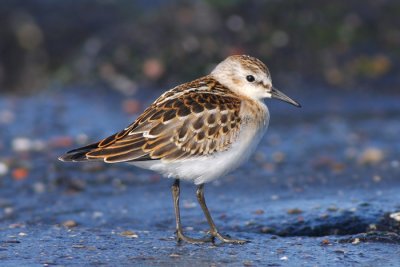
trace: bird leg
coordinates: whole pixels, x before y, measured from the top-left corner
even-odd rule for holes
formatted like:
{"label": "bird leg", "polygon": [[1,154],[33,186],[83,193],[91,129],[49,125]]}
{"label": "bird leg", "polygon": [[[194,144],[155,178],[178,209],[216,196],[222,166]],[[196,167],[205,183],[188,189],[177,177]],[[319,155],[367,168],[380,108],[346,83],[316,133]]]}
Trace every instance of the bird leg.
{"label": "bird leg", "polygon": [[196,193],[198,201],[205,215],[207,220],[210,227],[210,234],[211,234],[213,238],[217,238],[221,241],[225,243],[228,243],[243,244],[250,241],[245,240],[233,239],[227,236],[225,236],[219,233],[213,220],[207,207],[204,196],[204,184],[202,184],[198,186]]}
{"label": "bird leg", "polygon": [[182,241],[182,240],[186,242],[195,244],[208,242],[212,242],[214,238],[205,238],[197,239],[188,237],[183,234],[182,225],[181,227],[180,210],[179,205],[180,187],[180,183],[179,179],[175,179],[175,180],[171,188],[174,202],[174,206],[176,223],[176,230],[177,240],[178,242]]}

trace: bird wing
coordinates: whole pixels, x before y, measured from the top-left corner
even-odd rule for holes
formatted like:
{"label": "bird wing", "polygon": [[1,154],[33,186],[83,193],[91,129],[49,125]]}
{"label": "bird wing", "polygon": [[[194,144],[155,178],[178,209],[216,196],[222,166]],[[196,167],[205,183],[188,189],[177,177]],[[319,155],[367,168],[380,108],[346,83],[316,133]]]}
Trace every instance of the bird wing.
{"label": "bird wing", "polygon": [[[97,143],[82,148],[83,154],[86,160],[101,159],[110,163],[118,162],[152,160],[174,161],[197,156],[210,155],[216,152],[227,150],[238,135],[241,121],[239,116],[241,100],[220,84],[216,82],[209,84],[198,82],[198,84],[188,84],[187,88],[177,87],[164,94],[140,115],[135,122],[122,131],[104,139]],[[70,151],[77,153],[79,149]]]}

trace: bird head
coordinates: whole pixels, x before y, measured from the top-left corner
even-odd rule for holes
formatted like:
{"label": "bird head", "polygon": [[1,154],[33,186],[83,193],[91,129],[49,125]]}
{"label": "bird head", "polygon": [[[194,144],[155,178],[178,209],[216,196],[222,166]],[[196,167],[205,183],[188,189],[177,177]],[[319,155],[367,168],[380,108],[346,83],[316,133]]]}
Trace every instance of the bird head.
{"label": "bird head", "polygon": [[247,55],[234,55],[227,58],[216,66],[215,69],[211,72],[211,76],[224,85],[236,93],[255,99],[275,98],[291,104],[297,107],[301,107],[301,105],[297,102],[277,89],[273,87],[270,73],[265,64],[258,59]]}

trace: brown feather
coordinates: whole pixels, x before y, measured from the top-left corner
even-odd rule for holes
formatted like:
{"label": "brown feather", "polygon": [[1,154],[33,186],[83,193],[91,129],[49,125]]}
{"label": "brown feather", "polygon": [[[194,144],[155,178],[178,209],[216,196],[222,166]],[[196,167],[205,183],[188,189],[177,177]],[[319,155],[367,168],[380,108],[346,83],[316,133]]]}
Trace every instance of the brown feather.
{"label": "brown feather", "polygon": [[178,86],[163,94],[130,125],[124,130],[108,137],[84,150],[79,150],[88,159],[96,159],[101,158],[107,162],[115,162],[159,159],[167,161],[181,160],[191,157],[207,155],[228,149],[239,133],[241,118],[239,117],[241,105],[241,100],[238,96],[209,76],[206,76],[195,81]]}

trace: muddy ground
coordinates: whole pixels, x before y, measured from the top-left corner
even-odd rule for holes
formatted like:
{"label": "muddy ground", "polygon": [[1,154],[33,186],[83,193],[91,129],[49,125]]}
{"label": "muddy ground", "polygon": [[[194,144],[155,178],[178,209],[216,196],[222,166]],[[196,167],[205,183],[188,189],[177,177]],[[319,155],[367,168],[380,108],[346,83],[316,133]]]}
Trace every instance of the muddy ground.
{"label": "muddy ground", "polygon": [[[270,128],[257,151],[249,162],[233,173],[206,186],[206,198],[217,225],[223,233],[252,241],[244,245],[217,244],[193,245],[174,241],[174,218],[170,187],[172,181],[153,173],[122,164],[110,165],[96,163],[70,164],[57,161],[57,156],[68,149],[106,136],[126,126],[158,93],[141,92],[136,98],[127,99],[106,90],[81,89],[57,90],[30,97],[1,96],[0,104],[0,265],[5,266],[116,265],[169,266],[333,266],[400,266],[400,213],[400,159],[400,94],[372,92],[334,92],[317,88],[306,93],[286,92],[304,105],[301,110],[277,101],[270,102],[271,119]],[[206,221],[195,199],[195,186],[185,183],[182,187],[182,219],[187,235],[202,236],[207,229]]]}

